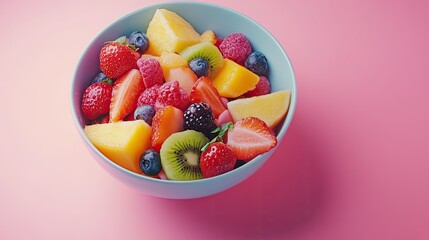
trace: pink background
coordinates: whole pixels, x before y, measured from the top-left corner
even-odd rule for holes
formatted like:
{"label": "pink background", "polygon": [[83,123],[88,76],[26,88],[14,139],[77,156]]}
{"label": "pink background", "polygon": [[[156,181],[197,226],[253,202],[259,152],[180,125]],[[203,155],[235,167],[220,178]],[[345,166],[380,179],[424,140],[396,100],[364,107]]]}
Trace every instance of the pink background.
{"label": "pink background", "polygon": [[0,98],[2,105],[0,159],[0,239],[384,239],[429,239],[429,84],[428,77],[429,55],[428,1],[338,0],[244,1],[210,1],[244,13],[265,26],[282,44],[293,62],[298,82],[298,98],[296,115],[279,149],[261,170],[238,186],[214,196],[195,200],[168,200],[147,196],[119,182],[101,169],[92,158],[80,138],[72,120],[69,102],[70,81],[80,54],[96,34],[113,20],[155,1],[51,1],[47,0],[0,2],[0,25],[1,29],[0,60],[1,73]]}

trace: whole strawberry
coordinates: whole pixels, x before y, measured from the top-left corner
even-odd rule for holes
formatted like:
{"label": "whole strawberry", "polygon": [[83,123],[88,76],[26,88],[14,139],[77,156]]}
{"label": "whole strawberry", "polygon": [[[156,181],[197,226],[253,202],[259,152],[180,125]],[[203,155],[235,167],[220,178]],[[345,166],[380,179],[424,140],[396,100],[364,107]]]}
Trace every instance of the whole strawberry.
{"label": "whole strawberry", "polygon": [[115,79],[132,69],[137,69],[137,61],[140,57],[139,53],[133,50],[126,45],[118,42],[109,42],[104,45],[100,52],[99,58],[100,62],[100,68],[102,71],[108,78]]}
{"label": "whole strawberry", "polygon": [[201,154],[200,159],[200,166],[202,173],[205,178],[213,177],[233,170],[236,163],[237,158],[231,148],[221,142],[215,142],[210,144],[208,148]]}
{"label": "whole strawberry", "polygon": [[111,101],[112,91],[112,86],[105,82],[100,82],[91,85],[86,88],[83,94],[81,106],[82,111],[84,115],[88,120],[92,120],[96,119],[101,116],[108,113]]}

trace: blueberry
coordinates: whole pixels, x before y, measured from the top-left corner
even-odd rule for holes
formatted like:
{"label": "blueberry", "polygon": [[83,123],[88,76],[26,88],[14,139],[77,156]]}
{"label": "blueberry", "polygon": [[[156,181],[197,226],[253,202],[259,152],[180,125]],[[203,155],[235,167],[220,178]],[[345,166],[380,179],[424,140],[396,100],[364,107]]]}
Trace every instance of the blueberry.
{"label": "blueberry", "polygon": [[162,167],[159,153],[156,151],[151,149],[146,151],[141,155],[139,162],[139,165],[144,174],[151,176],[155,176],[156,175],[160,172]]}
{"label": "blueberry", "polygon": [[149,47],[149,41],[145,33],[143,33],[139,31],[135,31],[131,33],[128,39],[128,44],[133,45],[137,48],[138,48],[138,52],[142,53],[146,51]]}
{"label": "blueberry", "polygon": [[144,104],[140,106],[134,111],[134,118],[135,120],[139,119],[144,120],[147,124],[151,125],[152,124],[152,120],[156,112],[152,106],[147,104]]}
{"label": "blueberry", "polygon": [[247,58],[245,62],[245,67],[256,74],[260,76],[263,76],[267,77],[268,75],[268,62],[266,58],[263,53],[257,52],[252,52]]}
{"label": "blueberry", "polygon": [[208,61],[202,58],[195,58],[190,61],[189,64],[190,69],[196,74],[198,78],[202,76],[207,76],[209,71],[209,66]]}
{"label": "blueberry", "polygon": [[113,80],[109,78],[102,72],[101,72],[97,74],[93,79],[91,83],[92,84],[100,82],[106,82],[110,85],[112,86],[113,84]]}

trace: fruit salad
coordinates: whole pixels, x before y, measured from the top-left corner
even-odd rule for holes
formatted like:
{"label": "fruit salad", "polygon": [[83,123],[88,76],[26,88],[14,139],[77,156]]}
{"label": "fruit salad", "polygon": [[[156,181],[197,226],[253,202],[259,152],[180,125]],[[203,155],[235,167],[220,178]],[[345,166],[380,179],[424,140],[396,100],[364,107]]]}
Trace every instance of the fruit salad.
{"label": "fruit salad", "polygon": [[290,100],[290,90],[272,92],[270,85],[269,63],[264,54],[253,49],[250,41],[243,33],[235,32],[225,36],[218,36],[215,29],[209,29],[199,34],[185,18],[167,9],[157,9],[148,25],[146,32],[136,31],[108,42],[99,50],[99,73],[88,81],[88,86],[82,94],[81,111],[86,120],[84,132],[92,144],[109,159],[124,168],[136,173],[155,178],[187,181],[214,177],[233,170],[274,148],[277,144],[276,128],[284,119],[288,111]]}

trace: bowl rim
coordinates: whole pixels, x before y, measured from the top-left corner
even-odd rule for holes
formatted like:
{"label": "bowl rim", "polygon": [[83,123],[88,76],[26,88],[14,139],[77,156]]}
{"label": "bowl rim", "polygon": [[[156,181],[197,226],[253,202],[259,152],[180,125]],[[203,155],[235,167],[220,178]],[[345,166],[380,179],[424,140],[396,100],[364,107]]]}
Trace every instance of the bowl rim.
{"label": "bowl rim", "polygon": [[[250,167],[260,161],[263,156],[273,154],[282,141],[284,136],[292,121],[295,113],[297,97],[297,87],[296,78],[293,66],[287,53],[277,39],[265,28],[260,24],[245,14],[224,6],[211,3],[187,1],[179,1],[177,2],[161,2],[147,5],[122,16],[107,25],[93,37],[91,41],[87,44],[76,63],[70,87],[70,98],[69,102],[71,106],[72,116],[74,120],[74,123],[81,137],[86,143],[89,148],[93,151],[106,163],[115,169],[131,177],[142,180],[159,184],[188,185],[198,183],[209,183],[217,180],[227,175],[233,175],[238,174],[245,169]],[[226,11],[238,15],[250,22],[261,30],[272,39],[274,44],[280,49],[286,60],[291,74],[292,88],[290,89],[290,101],[288,111],[285,117],[284,122],[277,135],[278,142],[276,146],[268,152],[259,155],[239,168],[233,170],[217,176],[195,180],[182,181],[180,180],[167,180],[154,178],[139,174],[124,168],[109,159],[96,148],[89,140],[86,136],[78,118],[77,113],[79,110],[74,104],[74,89],[76,84],[75,80],[77,76],[80,64],[83,60],[85,55],[91,47],[101,35],[114,25],[131,16],[147,9],[156,8],[165,8],[179,5],[198,5],[207,7],[216,8],[222,11]],[[269,156],[264,161],[270,160]]]}

